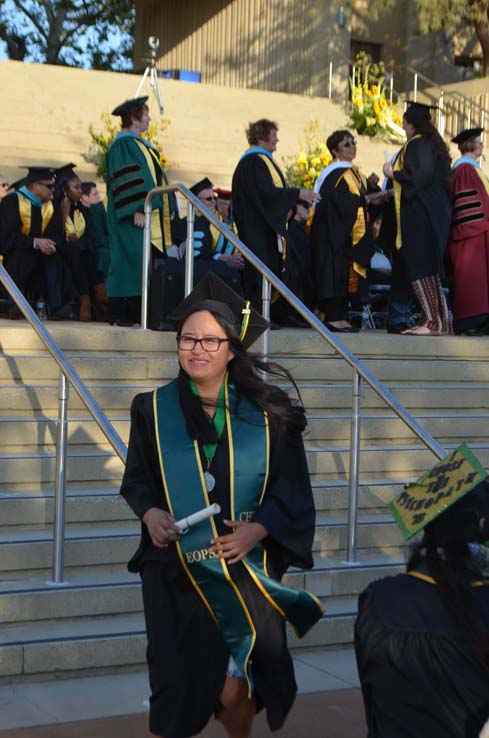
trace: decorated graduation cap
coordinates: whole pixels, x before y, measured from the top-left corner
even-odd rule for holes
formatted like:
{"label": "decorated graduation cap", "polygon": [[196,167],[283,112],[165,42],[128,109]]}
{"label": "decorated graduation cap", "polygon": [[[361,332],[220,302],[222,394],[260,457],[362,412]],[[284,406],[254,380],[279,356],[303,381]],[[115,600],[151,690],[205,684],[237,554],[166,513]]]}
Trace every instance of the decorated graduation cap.
{"label": "decorated graduation cap", "polygon": [[489,476],[473,453],[466,445],[462,444],[413,483],[406,485],[403,492],[389,503],[389,507],[402,533],[407,540],[423,529],[431,522],[470,492]]}
{"label": "decorated graduation cap", "polygon": [[24,184],[30,184],[41,181],[45,179],[49,180],[53,179],[54,175],[54,171],[52,168],[44,166],[28,166],[30,167],[25,167],[28,171],[27,176],[22,180],[18,180]]}
{"label": "decorated graduation cap", "polygon": [[189,188],[192,193],[197,197],[200,193],[202,191],[206,189],[213,189],[213,184],[209,178],[206,177],[201,180],[193,185]]}
{"label": "decorated graduation cap", "polygon": [[213,272],[209,271],[195,286],[193,290],[174,311],[171,317],[174,321],[179,323],[194,313],[207,310],[222,317],[226,321],[234,325],[237,334],[246,348],[250,347],[269,326],[268,321],[254,309],[250,306],[249,302],[240,296]]}
{"label": "decorated graduation cap", "polygon": [[474,138],[478,136],[483,132],[483,128],[473,128],[469,129],[466,129],[462,131],[453,138],[452,137],[452,142],[458,144],[462,144],[469,140],[469,139]]}
{"label": "decorated graduation cap", "polygon": [[130,111],[146,103],[148,99],[148,96],[141,96],[127,100],[120,104],[112,111],[112,115],[117,116],[121,116]]}

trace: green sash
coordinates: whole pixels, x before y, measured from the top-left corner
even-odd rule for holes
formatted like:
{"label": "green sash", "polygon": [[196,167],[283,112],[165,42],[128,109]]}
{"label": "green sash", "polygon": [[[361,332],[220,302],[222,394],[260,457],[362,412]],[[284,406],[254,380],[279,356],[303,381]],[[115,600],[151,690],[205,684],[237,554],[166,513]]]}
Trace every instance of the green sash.
{"label": "green sash", "polygon": [[[245,602],[231,576],[226,561],[209,552],[210,540],[218,536],[215,521],[211,518],[191,528],[176,545],[181,563],[194,587],[220,629],[224,639],[238,667],[247,679],[250,692],[254,688],[250,670],[250,656],[256,640],[256,628]],[[174,381],[154,392],[154,409],[156,434],[164,492],[169,511],[177,520],[210,504],[204,480],[198,444],[188,437],[185,419],[180,408],[178,382]],[[229,412],[235,401],[235,389],[226,383],[225,401],[230,473],[229,487],[231,519],[236,520],[252,520],[264,496],[269,472],[269,432],[267,415],[242,398],[239,402],[239,418]],[[242,562],[261,593],[278,612],[291,623],[299,637],[303,636],[321,616],[324,610],[320,602],[307,592],[285,587],[268,576],[266,569],[266,552],[262,545],[257,545]]]}

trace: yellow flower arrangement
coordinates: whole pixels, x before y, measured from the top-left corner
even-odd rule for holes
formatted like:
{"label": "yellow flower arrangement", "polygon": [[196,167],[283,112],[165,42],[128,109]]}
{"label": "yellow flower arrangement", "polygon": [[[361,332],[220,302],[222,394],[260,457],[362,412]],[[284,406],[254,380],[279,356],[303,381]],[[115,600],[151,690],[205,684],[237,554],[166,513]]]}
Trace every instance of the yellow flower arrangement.
{"label": "yellow flower arrangement", "polygon": [[380,77],[370,84],[369,73],[370,65],[365,63],[360,59],[357,68],[357,74],[354,79],[350,78],[350,82],[352,105],[350,116],[351,125],[357,133],[380,138],[386,141],[400,142],[404,141],[405,135],[401,126],[402,121],[393,104],[386,100],[385,93],[385,77]]}
{"label": "yellow flower arrangement", "polygon": [[[85,155],[85,159],[95,164],[97,171],[97,175],[101,178],[105,178],[106,174],[106,155],[115,137],[121,129],[120,120],[115,118],[108,113],[102,113],[100,117],[101,125],[101,129],[97,130],[91,123],[89,127],[89,132],[91,141],[88,153]],[[163,168],[169,167],[169,160],[163,155],[163,147],[159,139],[161,134],[167,129],[170,124],[170,120],[166,118],[161,118],[157,121],[151,122],[147,131],[141,135],[158,150],[160,157],[160,163]]]}
{"label": "yellow flower arrangement", "polygon": [[304,130],[304,141],[299,141],[300,147],[299,155],[296,157],[286,157],[284,161],[286,178],[290,186],[302,189],[313,189],[316,180],[323,168],[330,163],[332,158],[325,143],[325,136],[320,135],[319,130],[319,122],[313,119]]}

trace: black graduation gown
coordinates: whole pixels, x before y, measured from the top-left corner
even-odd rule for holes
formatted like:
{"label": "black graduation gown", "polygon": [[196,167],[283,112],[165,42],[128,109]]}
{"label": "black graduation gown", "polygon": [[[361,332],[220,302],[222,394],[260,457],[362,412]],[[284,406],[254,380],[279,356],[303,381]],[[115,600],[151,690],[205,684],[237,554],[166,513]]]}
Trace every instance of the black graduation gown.
{"label": "black graduation gown", "polygon": [[402,170],[394,172],[394,178],[401,186],[400,218],[402,242],[400,253],[406,274],[410,282],[426,277],[443,273],[443,257],[449,234],[451,219],[451,206],[446,187],[446,183],[449,172],[449,163],[436,158],[430,143],[423,138],[411,140],[406,147]]}
{"label": "black graduation gown", "polygon": [[[473,654],[457,633],[443,604],[435,585],[410,575],[403,574],[375,582],[360,595],[358,616],[355,626],[355,646],[368,726],[368,738],[478,738],[482,726],[489,717],[489,674],[483,671]],[[489,586],[473,588],[489,631]]]}
{"label": "black graduation gown", "polygon": [[[41,207],[31,203],[31,219],[29,233],[25,235],[22,231],[22,222],[19,211],[19,194],[15,192],[4,198],[0,206],[0,252],[3,256],[3,265],[22,292],[30,297],[45,297],[50,311],[56,310],[70,298],[71,279],[64,266],[60,251],[64,240],[63,226],[59,213],[55,208],[50,221],[43,232]],[[56,245],[57,251],[51,255],[46,255],[33,247],[34,238],[50,238]]]}
{"label": "black graduation gown", "polygon": [[75,285],[79,295],[90,295],[92,288],[104,282],[104,275],[97,267],[97,263],[93,240],[92,222],[89,216],[89,209],[82,205],[71,203],[69,217],[74,221],[77,211],[82,216],[85,223],[85,230],[79,239],[69,240],[66,235],[60,251],[71,271]]}
{"label": "black graduation gown", "polygon": [[366,268],[369,264],[373,251],[371,229],[367,222],[367,214],[365,214],[367,232],[354,247],[352,241],[352,232],[357,216],[359,208],[365,208],[365,197],[352,194],[343,178],[338,182],[345,172],[345,167],[332,171],[323,181],[320,191],[321,199],[316,205],[311,228],[311,245],[315,279],[317,300],[348,299],[349,265],[353,260]]}
{"label": "black graduation gown", "polygon": [[[154,547],[143,523],[140,547],[128,565],[131,571],[142,571],[145,611],[149,642],[148,659],[152,688],[150,730],[168,738],[185,738],[200,732],[216,709],[225,679],[229,653],[218,628],[190,583],[180,564],[175,545],[161,550]],[[288,440],[277,438],[272,429],[269,482],[262,505],[254,519],[264,525],[270,534],[264,542],[268,553],[269,573],[279,579],[289,566],[311,568],[313,564],[311,550],[314,531],[315,513],[302,437]],[[294,700],[296,689],[292,660],[287,649],[284,623],[277,613],[257,591],[242,565],[236,563],[230,569],[258,627],[257,641],[252,654],[252,670],[258,707],[265,706],[271,729],[280,729]],[[152,393],[143,393],[134,398],[131,410],[131,430],[126,468],[120,492],[140,519],[150,507],[165,507],[155,436]],[[229,464],[225,430],[217,448],[210,470],[216,478],[216,487],[210,495],[211,502],[219,502],[223,512],[214,519],[220,534],[230,532],[222,523],[223,518],[229,518]],[[159,664],[158,652],[164,654],[164,663]]]}
{"label": "black graduation gown", "polygon": [[[232,182],[232,201],[233,217],[237,227],[240,240],[278,276],[281,269],[281,256],[278,250],[277,233],[286,238],[287,232],[286,227],[288,211],[295,208],[299,195],[299,189],[288,189],[283,175],[278,166],[271,160],[274,167],[283,184],[282,188],[275,186],[267,165],[258,154],[248,154],[240,160],[234,172]],[[247,262],[244,271],[244,288],[246,297],[252,301],[254,306],[260,309],[261,287],[261,277]]]}

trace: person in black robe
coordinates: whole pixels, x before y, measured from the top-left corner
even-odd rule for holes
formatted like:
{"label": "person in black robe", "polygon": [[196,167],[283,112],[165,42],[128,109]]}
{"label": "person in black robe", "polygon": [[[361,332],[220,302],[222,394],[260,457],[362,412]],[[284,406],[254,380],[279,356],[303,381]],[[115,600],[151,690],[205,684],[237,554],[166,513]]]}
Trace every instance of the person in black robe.
{"label": "person in black robe", "polygon": [[384,165],[384,174],[393,181],[397,226],[396,246],[401,257],[393,262],[393,279],[397,279],[395,272],[400,267],[411,284],[421,310],[421,318],[418,326],[406,329],[403,333],[410,335],[434,335],[451,332],[451,324],[441,281],[445,248],[447,244],[451,220],[451,208],[448,193],[448,179],[450,171],[450,158],[446,145],[431,121],[429,106],[413,102],[403,115],[403,126],[408,139],[394,163],[388,161]]}
{"label": "person in black robe", "polygon": [[[64,239],[62,215],[54,208],[52,201],[55,182],[53,169],[45,167],[29,167],[27,176],[19,184],[19,189],[3,198],[0,208],[0,216],[1,252],[3,256],[3,265],[24,295],[33,301],[44,298],[49,318],[67,317],[66,307],[69,303],[71,279],[64,266],[60,253]],[[16,305],[9,308],[9,317],[14,319],[22,316]]]}
{"label": "person in black robe", "polygon": [[[482,727],[489,718],[489,597],[488,550],[482,543],[489,538],[489,486],[484,480],[425,526],[423,538],[413,548],[406,573],[374,582],[360,595],[358,615],[355,626],[355,647],[368,727],[368,738],[478,738]],[[430,497],[437,497],[442,482],[439,476]],[[411,507],[413,517],[419,514]]]}
{"label": "person in black robe", "polygon": [[327,328],[334,332],[359,332],[351,324],[348,318],[350,299],[355,295],[359,301],[368,295],[367,269],[374,251],[369,208],[382,204],[388,198],[387,194],[379,191],[377,185],[378,179],[370,177],[371,186],[353,164],[356,154],[356,141],[349,130],[337,130],[328,137],[326,144],[335,161],[326,168],[316,182],[315,188],[319,190],[321,201],[316,205],[311,228],[311,244],[316,285],[316,297],[318,306],[324,314],[324,322]]}
{"label": "person in black robe", "polygon": [[[197,210],[194,219],[194,284],[209,271],[212,271],[235,291],[242,295],[241,272],[244,266],[244,260],[241,254],[237,252],[222,234]],[[216,198],[211,180],[206,177],[190,187],[190,191],[200,200],[203,206],[221,220],[216,207]],[[187,229],[187,218],[184,217],[172,224],[172,234],[174,242],[179,245],[181,254],[186,252],[185,246]]]}
{"label": "person in black robe", "polygon": [[[302,436],[305,420],[303,408],[292,403],[281,389],[263,383],[257,372],[266,366],[250,356],[245,349],[267,325],[253,310],[243,345],[236,322],[239,312],[216,300],[201,300],[217,284],[217,293],[234,306],[245,303],[211,273],[184,302],[175,315],[180,321],[177,337],[181,369],[177,382],[162,388],[167,399],[173,391],[174,407],[183,414],[184,444],[161,436],[161,426],[155,423],[155,403],[151,393],[138,394],[132,403],[130,442],[121,493],[142,522],[141,543],[128,568],[141,574],[148,641],[148,661],[152,694],[150,701],[150,728],[152,735],[168,738],[185,738],[199,733],[214,713],[232,736],[248,737],[255,710],[265,707],[270,729],[280,729],[293,702],[296,691],[293,664],[287,648],[284,621],[250,576],[247,561],[259,545],[265,546],[268,573],[278,581],[289,566],[312,568],[311,550],[314,532],[315,513]],[[244,675],[230,657],[232,649],[227,639],[221,611],[226,611],[226,600],[222,598],[214,620],[189,575],[181,553],[182,542],[162,489],[171,489],[171,474],[165,466],[164,480],[161,472],[167,444],[177,443],[170,456],[183,454],[177,469],[176,496],[192,495],[194,509],[201,507],[202,490],[181,488],[179,478],[196,452],[206,474],[201,478],[210,502],[220,504],[222,513],[214,516],[215,534],[205,555],[222,560],[247,609],[257,632],[249,663],[254,687],[250,695]],[[266,485],[257,510],[232,521],[235,486],[243,472],[236,454],[249,433],[256,433],[260,424],[244,423],[238,433],[233,424],[246,416],[247,407],[260,414],[267,406],[270,426],[270,454]],[[309,628],[321,615],[322,607],[311,595],[300,593],[308,600]],[[215,421],[224,403],[230,416],[219,432]],[[220,400],[223,388],[228,384],[238,392],[234,400]],[[168,418],[170,435],[178,435],[178,421],[174,413]],[[258,474],[262,447],[247,468]],[[267,367],[279,375],[284,376],[278,368]],[[227,434],[232,426],[233,445]],[[168,412],[168,398],[162,407]]]}
{"label": "person in black robe", "polygon": [[97,262],[93,240],[92,228],[89,216],[89,209],[81,203],[82,189],[82,184],[80,179],[73,170],[74,165],[70,164],[57,171],[57,183],[63,198],[59,203],[58,208],[63,212],[65,236],[63,244],[60,250],[63,257],[70,268],[79,297],[79,320],[85,322],[92,320],[92,297],[96,304],[97,314],[101,320],[108,320],[108,300],[102,271],[97,268]]}
{"label": "person in black robe", "polygon": [[[246,134],[250,147],[242,156],[234,172],[232,182],[232,214],[237,227],[240,240],[269,268],[278,276],[281,271],[282,259],[281,250],[282,246],[281,239],[287,237],[287,220],[291,210],[295,211],[295,206],[299,198],[310,203],[319,200],[319,196],[312,192],[288,187],[284,176],[272,156],[278,141],[278,124],[266,119],[262,119],[249,125]],[[247,262],[243,272],[243,284],[245,296],[257,310],[261,310],[262,283],[261,275]]]}

